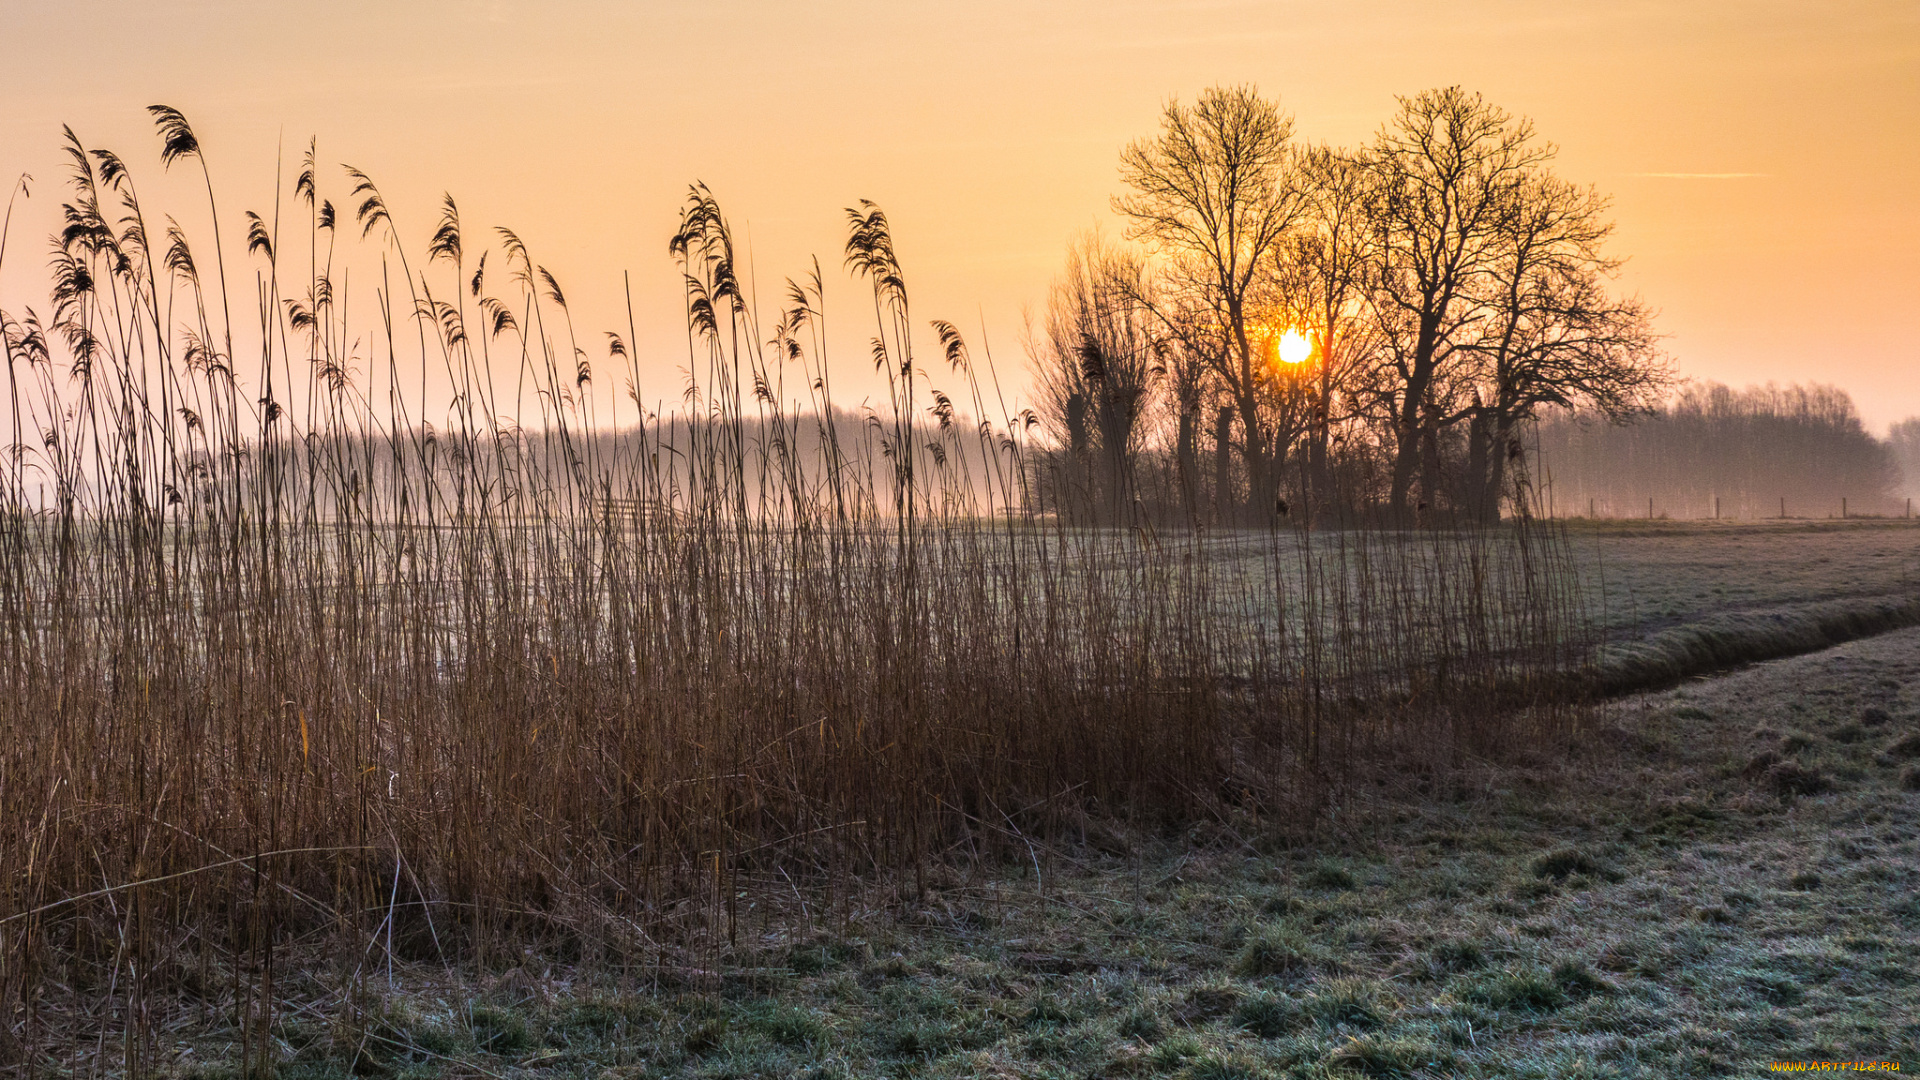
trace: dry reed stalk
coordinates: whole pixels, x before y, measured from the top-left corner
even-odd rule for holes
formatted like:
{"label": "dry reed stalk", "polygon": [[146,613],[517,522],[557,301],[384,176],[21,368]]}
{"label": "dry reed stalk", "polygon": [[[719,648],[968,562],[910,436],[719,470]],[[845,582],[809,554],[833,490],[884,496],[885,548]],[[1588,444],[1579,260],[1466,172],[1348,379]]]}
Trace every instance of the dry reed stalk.
{"label": "dry reed stalk", "polygon": [[[470,264],[450,198],[421,273],[412,272],[373,181],[352,171],[352,223],[320,196],[311,148],[293,189],[306,229],[250,214],[249,252],[261,280],[259,354],[238,370],[222,281],[203,283],[182,230],[152,228],[118,159],[72,141],[72,192],[55,258],[54,318],[4,316],[10,415],[35,441],[8,458],[0,517],[0,812],[19,827],[0,833],[1,1016],[41,1047],[57,1028],[35,1018],[59,997],[96,1032],[120,1031],[129,1072],[153,1061],[153,1003],[190,987],[242,1029],[249,1055],[266,1055],[280,956],[297,940],[334,940],[342,1022],[350,1026],[383,952],[476,963],[515,934],[585,943],[635,964],[733,942],[742,887],[777,880],[839,893],[875,873],[908,887],[964,838],[973,858],[1027,857],[1022,839],[1093,805],[1187,814],[1230,798],[1254,812],[1305,813],[1383,748],[1415,739],[1459,754],[1542,737],[1569,717],[1546,694],[1583,650],[1566,544],[1539,521],[1494,530],[1070,528],[1033,493],[1040,454],[1017,415],[973,424],[1002,393],[950,324],[935,324],[952,391],[913,359],[907,291],[885,217],[870,203],[850,213],[849,265],[874,287],[875,361],[894,387],[888,411],[853,417],[832,399],[818,265],[768,334],[741,290],[726,222],[709,192],[694,188],[670,249],[685,269],[692,358],[681,411],[664,414],[602,391],[574,344],[564,294],[512,232]],[[403,374],[437,364],[458,394],[441,427],[423,422],[428,392]],[[184,118],[162,114],[167,162],[199,151]],[[640,383],[630,327],[607,357]],[[1541,707],[1525,713],[1481,707],[1495,689]],[[357,223],[365,244],[336,252],[335,233]]]}

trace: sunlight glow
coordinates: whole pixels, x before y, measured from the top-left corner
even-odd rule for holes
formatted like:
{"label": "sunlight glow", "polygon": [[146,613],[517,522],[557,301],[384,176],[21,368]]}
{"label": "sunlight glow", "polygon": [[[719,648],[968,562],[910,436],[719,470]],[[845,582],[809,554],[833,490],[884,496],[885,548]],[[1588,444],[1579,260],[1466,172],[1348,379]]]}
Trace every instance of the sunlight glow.
{"label": "sunlight glow", "polygon": [[1296,329],[1287,329],[1281,337],[1278,344],[1278,355],[1281,360],[1290,365],[1296,365],[1304,362],[1311,356],[1313,349],[1311,339],[1304,333]]}

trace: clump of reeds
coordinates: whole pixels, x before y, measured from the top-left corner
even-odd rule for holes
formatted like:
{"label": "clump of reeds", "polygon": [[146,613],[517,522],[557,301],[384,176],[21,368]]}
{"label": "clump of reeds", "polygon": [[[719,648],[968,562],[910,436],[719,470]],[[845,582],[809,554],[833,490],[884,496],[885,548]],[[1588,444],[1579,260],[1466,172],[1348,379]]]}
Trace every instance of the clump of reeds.
{"label": "clump of reeds", "polygon": [[[795,283],[770,327],[744,295],[726,222],[710,193],[694,188],[669,249],[685,270],[691,363],[677,410],[648,409],[631,325],[590,363],[559,285],[512,231],[476,253],[449,198],[422,261],[412,262],[374,181],[353,169],[337,206],[310,148],[285,203],[245,218],[258,304],[228,304],[228,269],[199,260],[181,227],[144,209],[126,165],[68,135],[72,166],[49,315],[9,307],[3,321],[13,450],[0,477],[0,808],[1,1019],[39,1046],[62,1029],[39,1014],[62,1007],[95,1031],[121,1031],[127,1067],[151,1060],[154,998],[179,991],[231,1020],[263,1061],[285,950],[331,941],[341,1010],[395,950],[469,964],[517,933],[580,939],[625,964],[659,964],[733,941],[753,890],[808,888],[832,898],[875,876],[911,891],[933,861],[1029,854],[1024,837],[1091,805],[1183,813],[1230,802],[1249,813],[1308,813],[1378,750],[1413,737],[1455,753],[1535,736],[1563,719],[1548,695],[1581,652],[1565,546],[1538,524],[1456,531],[1068,527],[1031,498],[1033,452],[991,369],[949,324],[934,322],[930,363],[885,215],[870,204],[849,212],[848,265],[873,297],[875,363],[892,389],[886,408],[855,416],[833,399],[821,270]],[[166,165],[199,164],[202,150],[180,114],[158,109]],[[444,372],[452,403],[430,420],[426,370]]]}

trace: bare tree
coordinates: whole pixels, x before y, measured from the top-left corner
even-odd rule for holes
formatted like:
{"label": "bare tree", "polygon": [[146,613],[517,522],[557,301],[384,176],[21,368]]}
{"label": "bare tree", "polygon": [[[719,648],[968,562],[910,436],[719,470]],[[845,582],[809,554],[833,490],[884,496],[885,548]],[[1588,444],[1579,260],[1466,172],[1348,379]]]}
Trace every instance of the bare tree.
{"label": "bare tree", "polygon": [[1069,489],[1084,489],[1099,521],[1113,524],[1122,520],[1133,495],[1135,458],[1145,433],[1144,419],[1158,371],[1156,334],[1143,298],[1149,296],[1144,265],[1135,254],[1108,245],[1092,233],[1070,247],[1065,275],[1052,288],[1043,339],[1030,346],[1043,418],[1064,447]]}
{"label": "bare tree", "polygon": [[1507,216],[1515,188],[1552,153],[1550,145],[1534,142],[1532,126],[1456,86],[1401,98],[1399,113],[1378,135],[1367,159],[1374,171],[1375,313],[1386,338],[1382,360],[1392,368],[1389,379],[1376,381],[1395,447],[1389,500],[1396,516],[1404,518],[1417,471],[1421,473],[1423,496],[1431,502],[1438,486],[1438,438],[1452,411],[1436,392],[1459,384],[1446,371],[1487,311],[1480,299],[1504,247]]}
{"label": "bare tree", "polygon": [[1515,429],[1545,405],[1578,406],[1618,423],[1652,408],[1672,383],[1671,369],[1657,354],[1650,312],[1639,300],[1609,297],[1604,284],[1619,264],[1600,250],[1613,227],[1603,217],[1607,203],[1596,194],[1538,169],[1510,190],[1498,254],[1486,279],[1488,314],[1476,341],[1464,347],[1479,360],[1479,384],[1473,391],[1465,497],[1470,515],[1482,520],[1497,520],[1507,463],[1522,457]]}
{"label": "bare tree", "polygon": [[[1214,501],[1222,518],[1259,521],[1261,511],[1277,510],[1290,454],[1303,454],[1295,497],[1315,516],[1337,504],[1335,473],[1347,497],[1386,495],[1397,520],[1430,505],[1485,519],[1498,516],[1518,430],[1544,405],[1566,405],[1619,420],[1645,410],[1671,383],[1644,304],[1608,292],[1618,262],[1601,250],[1611,231],[1602,198],[1547,171],[1555,147],[1535,137],[1530,124],[1455,86],[1401,98],[1397,115],[1361,151],[1293,147],[1290,120],[1249,88],[1210,89],[1194,105],[1168,104],[1155,137],[1134,142],[1122,155],[1122,177],[1129,190],[1113,204],[1155,258],[1152,275],[1132,278],[1140,308],[1152,313],[1163,409],[1173,422],[1176,470],[1193,511],[1200,484],[1199,446],[1211,440]],[[1083,373],[1054,402],[1065,442],[1085,449],[1100,441]],[[1310,364],[1282,365],[1274,349],[1284,329],[1303,333],[1310,341]],[[1056,369],[1072,375],[1067,351],[1055,337]]]}
{"label": "bare tree", "polygon": [[1273,271],[1286,325],[1306,334],[1312,342],[1310,381],[1312,392],[1306,433],[1307,479],[1301,494],[1314,514],[1331,503],[1330,432],[1352,406],[1351,391],[1354,372],[1374,350],[1370,325],[1363,315],[1365,292],[1373,275],[1369,247],[1372,226],[1369,216],[1372,174],[1359,156],[1333,148],[1315,147],[1300,155],[1297,172],[1304,201],[1304,223],[1275,248]]}
{"label": "bare tree", "polygon": [[[1193,105],[1167,104],[1158,136],[1133,142],[1122,152],[1121,179],[1132,191],[1114,199],[1114,209],[1130,222],[1128,237],[1144,240],[1166,260],[1161,277],[1168,305],[1155,307],[1170,331],[1190,335],[1189,353],[1207,360],[1241,425],[1241,451],[1248,473],[1250,507],[1271,506],[1285,444],[1272,424],[1263,423],[1263,400],[1271,397],[1275,379],[1265,357],[1257,354],[1250,322],[1270,254],[1300,217],[1301,201],[1290,171],[1292,122],[1273,102],[1244,87],[1206,89]],[[1191,338],[1191,334],[1217,337],[1218,346]],[[1184,305],[1177,316],[1169,308]]]}

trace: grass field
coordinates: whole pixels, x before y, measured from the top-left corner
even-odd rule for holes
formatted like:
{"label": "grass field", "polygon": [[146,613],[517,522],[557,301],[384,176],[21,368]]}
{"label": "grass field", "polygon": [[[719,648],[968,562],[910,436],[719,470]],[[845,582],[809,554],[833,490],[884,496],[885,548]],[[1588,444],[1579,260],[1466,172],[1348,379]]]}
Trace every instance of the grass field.
{"label": "grass field", "polygon": [[[1771,1060],[1919,1060],[1920,1044],[1920,629],[1907,629],[1606,703],[1565,743],[1437,772],[1388,759],[1355,779],[1310,828],[1280,827],[1231,808],[1198,823],[1094,815],[1049,840],[1019,830],[1019,807],[990,829],[1019,856],[979,861],[958,846],[916,892],[880,879],[825,893],[753,881],[730,947],[638,968],[545,945],[536,935],[481,967],[443,962],[418,932],[369,950],[355,1030],[341,1029],[335,956],[284,951],[275,987],[285,999],[270,1037],[278,1076],[703,1076],[1631,1077],[1761,1075]],[[1747,605],[1772,608],[1901,589],[1911,580],[1915,534],[1901,526],[1594,528],[1576,540],[1601,556],[1607,597],[1633,597],[1649,630]],[[237,1076],[237,1031],[220,1003],[218,962],[198,975],[207,997],[154,1035],[173,1076]],[[118,1050],[103,1039],[101,1064],[111,1072]],[[85,1052],[62,1067],[87,1072]]]}
{"label": "grass field", "polygon": [[1920,588],[1920,523],[1894,519],[1841,521],[1727,522],[1570,522],[1575,554],[1583,569],[1588,610],[1612,636],[1629,637],[1730,610],[1768,609],[1829,600],[1881,596]]}

